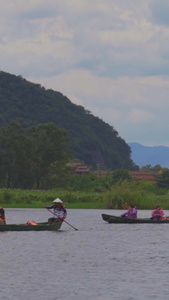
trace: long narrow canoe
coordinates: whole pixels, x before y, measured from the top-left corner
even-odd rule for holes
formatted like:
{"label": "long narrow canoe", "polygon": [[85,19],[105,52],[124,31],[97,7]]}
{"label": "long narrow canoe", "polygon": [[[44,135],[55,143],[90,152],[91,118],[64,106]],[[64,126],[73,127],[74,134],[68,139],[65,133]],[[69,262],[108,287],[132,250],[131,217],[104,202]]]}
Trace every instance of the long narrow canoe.
{"label": "long narrow canoe", "polygon": [[51,231],[56,231],[60,229],[61,228],[62,222],[55,223],[53,224],[49,224],[48,222],[45,222],[41,223],[37,223],[37,225],[18,224],[12,224],[0,225],[0,231],[46,231],[44,230]]}
{"label": "long narrow canoe", "polygon": [[169,225],[169,219],[165,219],[165,218],[162,220],[153,220],[149,218],[142,218],[132,219],[128,219],[124,217],[119,217],[112,215],[102,214],[102,219],[107,222],[110,223],[120,223],[125,224],[123,223],[127,224],[126,223],[130,224],[143,223],[168,223]]}

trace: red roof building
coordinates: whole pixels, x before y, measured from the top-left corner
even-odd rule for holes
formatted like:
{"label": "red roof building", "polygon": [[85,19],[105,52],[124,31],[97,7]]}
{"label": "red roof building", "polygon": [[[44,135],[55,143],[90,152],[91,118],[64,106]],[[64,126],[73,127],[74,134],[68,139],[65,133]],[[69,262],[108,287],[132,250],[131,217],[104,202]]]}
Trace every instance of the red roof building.
{"label": "red roof building", "polygon": [[72,169],[71,168],[71,173],[76,174],[82,175],[84,174],[88,174],[90,172],[89,167],[85,164],[76,163],[72,163],[71,165]]}
{"label": "red roof building", "polygon": [[146,171],[129,171],[129,174],[132,176],[133,180],[137,181],[146,180],[150,182],[155,183],[157,182],[155,176],[155,175],[150,172]]}

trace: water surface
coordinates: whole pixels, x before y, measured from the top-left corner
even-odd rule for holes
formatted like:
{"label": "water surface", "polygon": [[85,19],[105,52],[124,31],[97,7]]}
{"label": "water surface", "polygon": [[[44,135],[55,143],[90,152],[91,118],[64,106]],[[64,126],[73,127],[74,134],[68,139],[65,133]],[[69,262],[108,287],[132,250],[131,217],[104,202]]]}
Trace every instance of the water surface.
{"label": "water surface", "polygon": [[[61,230],[57,232],[12,232],[0,233],[1,241],[0,254],[0,285],[1,299],[5,300],[53,300],[57,299],[68,300],[110,300],[114,299],[125,300],[169,300],[169,286],[168,282],[169,272],[169,224],[109,224],[102,220],[101,213],[120,215],[123,211],[111,210],[77,210],[73,209],[68,211],[68,216],[66,220],[80,230],[75,230],[65,223],[63,223]],[[29,220],[40,221],[45,221],[52,215],[44,209],[6,209],[7,223],[25,223]],[[150,211],[139,211],[139,217],[150,217]],[[166,215],[169,215],[169,211],[166,211]]]}

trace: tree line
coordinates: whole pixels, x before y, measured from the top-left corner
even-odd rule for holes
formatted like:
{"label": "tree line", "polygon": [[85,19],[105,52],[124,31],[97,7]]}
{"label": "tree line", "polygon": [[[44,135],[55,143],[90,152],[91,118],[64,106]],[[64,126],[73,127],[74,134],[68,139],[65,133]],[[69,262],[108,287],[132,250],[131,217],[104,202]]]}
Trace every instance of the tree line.
{"label": "tree line", "polygon": [[42,124],[24,129],[17,121],[12,121],[9,125],[0,128],[0,187],[11,188],[31,189],[50,188],[55,184],[62,173],[62,175],[67,171],[66,166],[67,162],[72,158],[73,152],[68,145],[68,137],[65,129],[60,129],[53,123]]}

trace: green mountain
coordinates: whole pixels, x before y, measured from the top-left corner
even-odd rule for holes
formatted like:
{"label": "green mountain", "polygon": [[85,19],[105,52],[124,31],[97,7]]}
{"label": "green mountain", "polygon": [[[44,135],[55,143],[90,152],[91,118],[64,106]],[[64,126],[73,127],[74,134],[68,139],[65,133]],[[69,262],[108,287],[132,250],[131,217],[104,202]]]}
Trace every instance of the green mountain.
{"label": "green mountain", "polygon": [[75,157],[96,168],[98,164],[101,169],[114,169],[121,168],[132,169],[135,165],[131,158],[131,150],[128,144],[119,136],[117,131],[111,126],[92,114],[83,107],[72,103],[68,98],[59,92],[50,89],[46,89],[39,84],[35,84],[28,81],[21,76],[17,76],[1,71],[0,72],[0,126],[5,126],[14,120],[19,121],[21,125],[25,128],[43,123],[54,122],[59,128],[65,128],[70,139],[70,147],[75,151]]}

